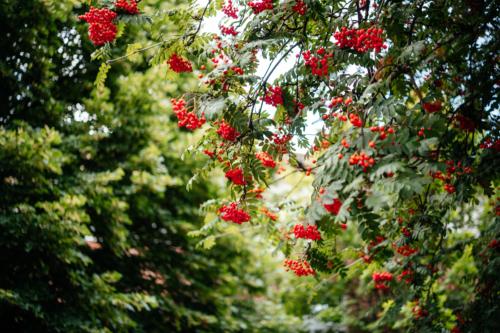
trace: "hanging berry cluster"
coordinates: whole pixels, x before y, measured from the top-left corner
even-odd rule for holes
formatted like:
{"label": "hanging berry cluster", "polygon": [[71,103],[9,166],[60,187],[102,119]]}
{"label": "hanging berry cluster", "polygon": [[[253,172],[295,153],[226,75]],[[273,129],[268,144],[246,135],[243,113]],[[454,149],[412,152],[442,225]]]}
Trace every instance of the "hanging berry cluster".
{"label": "hanging berry cluster", "polygon": [[114,3],[117,8],[122,8],[124,9],[131,14],[138,14],[139,12],[136,1],[134,0],[130,0],[130,4],[128,4],[127,0],[118,0],[118,1]]}
{"label": "hanging berry cluster", "polygon": [[303,228],[305,227],[301,224],[296,224],[292,232],[298,240],[300,238],[310,239],[314,241],[320,240],[321,239],[321,235],[317,230],[317,226],[313,226],[308,223],[306,229]]}
{"label": "hanging berry cluster", "polygon": [[239,11],[237,8],[233,7],[232,1],[230,0],[228,0],[226,4],[226,2],[222,2],[223,8],[222,7],[222,12],[231,18],[236,19],[238,18],[237,13]]}
{"label": "hanging berry cluster", "polygon": [[271,0],[264,0],[261,2],[248,2],[247,5],[253,9],[255,15],[263,11],[273,9],[274,7],[271,2],[273,1]]}
{"label": "hanging berry cluster", "polygon": [[439,101],[435,101],[432,103],[425,103],[424,106],[425,110],[430,113],[432,113],[439,112],[441,109],[441,102]]}
{"label": "hanging berry cluster", "polygon": [[495,141],[493,143],[491,138],[488,138],[485,143],[481,144],[480,147],[480,148],[485,149],[493,149],[497,151],[498,153],[500,150],[500,140]]}
{"label": "hanging berry cluster", "polygon": [[298,276],[308,276],[309,274],[314,275],[315,275],[315,271],[309,267],[309,265],[306,261],[296,260],[296,261],[289,259],[291,260],[285,260],[285,262],[284,266],[289,268],[286,269],[287,273],[291,267],[291,270]]}
{"label": "hanging berry cluster", "polygon": [[[304,57],[305,61],[305,66],[309,66],[311,67],[311,71],[313,75],[324,76],[328,75],[328,71],[329,65],[327,64],[328,62],[328,56],[326,55],[319,59],[315,57],[317,56],[312,55],[311,57],[311,52],[309,51],[305,51],[307,52],[302,52],[302,56]],[[323,55],[324,53],[324,49],[320,48],[317,52],[318,55]],[[322,66],[324,67],[320,67],[320,65]],[[318,63],[319,60],[319,65]]]}
{"label": "hanging berry cluster", "polygon": [[372,275],[373,282],[374,280],[376,284],[375,287],[377,289],[386,290],[384,291],[388,290],[388,287],[381,282],[391,281],[394,274],[386,272],[379,273],[375,271]]}
{"label": "hanging berry cluster", "polygon": [[384,33],[382,29],[369,29],[365,31],[364,29],[356,30],[354,27],[350,30],[344,27],[341,32],[334,33],[334,36],[337,41],[335,44],[339,46],[339,48],[352,48],[360,52],[364,52],[375,49],[377,53],[381,52],[381,48],[386,49],[386,45],[383,45],[383,40],[380,36]]}
{"label": "hanging berry cluster", "polygon": [[220,29],[221,29],[221,33],[225,35],[230,35],[234,36],[238,35],[239,32],[235,31],[234,26],[228,27],[221,26]]}
{"label": "hanging berry cluster", "polygon": [[292,7],[292,11],[300,15],[305,15],[306,7],[303,1],[302,0],[298,0],[297,4],[296,5]]}
{"label": "hanging berry cluster", "polygon": [[112,12],[105,8],[100,10],[93,7],[91,7],[89,12],[84,15],[79,16],[79,19],[83,19],[87,21],[90,25],[89,30],[91,40],[93,40],[95,45],[102,45],[108,42],[113,42],[116,36],[117,31],[117,27],[112,21],[117,15],[116,13]]}
{"label": "hanging berry cluster", "polygon": [[201,127],[205,122],[205,118],[198,119],[195,113],[191,112],[187,113],[187,109],[183,107],[187,104],[181,98],[178,102],[174,99],[170,99],[173,104],[173,108],[174,112],[178,118],[179,121],[177,126],[182,127],[186,126],[186,129],[191,129],[193,130]]}
{"label": "hanging berry cluster", "polygon": [[276,149],[280,151],[284,154],[288,153],[287,152],[286,146],[293,137],[293,135],[289,134],[284,134],[280,137],[279,135],[275,133],[271,139],[274,142]]}
{"label": "hanging berry cluster", "polygon": [[366,172],[366,169],[375,163],[374,159],[367,155],[363,152],[362,151],[359,155],[355,153],[356,154],[351,155],[350,158],[349,164],[353,166],[354,165],[358,165],[364,167],[364,171]]}
{"label": "hanging berry cluster", "polygon": [[[216,133],[221,135],[223,139],[231,141],[234,141],[239,134],[239,133],[234,130],[230,125],[226,123],[224,119],[223,119],[218,130],[217,129]],[[216,121],[215,124],[218,124],[218,121]]]}
{"label": "hanging berry cluster", "polygon": [[[418,252],[418,249],[411,249],[409,245],[403,245],[403,246],[396,249],[397,253],[398,253],[404,256],[408,256],[410,255]],[[394,246],[396,246],[394,242],[393,245]]]}
{"label": "hanging berry cluster", "polygon": [[413,276],[412,276],[414,273],[412,268],[412,264],[410,261],[410,268],[406,270],[405,270],[399,275],[398,276],[398,281],[401,281],[404,277],[408,275],[408,276],[406,279],[406,284],[410,284],[408,283],[413,280]]}
{"label": "hanging berry cluster", "polygon": [[255,153],[255,157],[260,160],[262,161],[262,165],[266,167],[273,168],[275,168],[276,164],[276,162],[271,158],[273,157],[268,156],[266,152],[261,152],[259,153]]}
{"label": "hanging berry cluster", "polygon": [[262,198],[264,197],[260,194],[263,193],[264,190],[262,189],[257,189],[259,188],[252,190],[251,190],[246,193],[256,193],[258,194],[254,197],[258,198]]}
{"label": "hanging berry cluster", "polygon": [[251,216],[248,214],[242,209],[238,209],[238,204],[236,203],[230,203],[230,205],[228,206],[224,206],[218,210],[218,214],[224,214],[220,217],[226,221],[231,221],[240,225],[245,222],[247,222],[250,220]]}
{"label": "hanging berry cluster", "polygon": [[268,91],[264,97],[264,102],[269,105],[276,107],[283,104],[282,93],[282,88],[280,87],[269,87]]}
{"label": "hanging berry cluster", "polygon": [[212,152],[207,149],[205,149],[204,152],[206,154],[211,158],[214,156],[214,152]]}
{"label": "hanging berry cluster", "polygon": [[236,185],[240,185],[242,186],[246,185],[245,177],[242,172],[242,171],[243,170],[238,167],[234,168],[236,169],[232,169],[226,172],[225,177],[229,179],[231,181]]}
{"label": "hanging berry cluster", "polygon": [[382,237],[377,236],[377,238],[376,236],[377,242],[371,241],[370,240],[370,245],[373,246],[375,246],[383,242],[384,238]]}
{"label": "hanging berry cluster", "polygon": [[332,204],[324,204],[324,206],[328,212],[336,214],[338,214],[339,211],[342,205],[342,202],[339,201],[337,197]]}
{"label": "hanging berry cluster", "polygon": [[359,116],[357,116],[352,113],[349,114],[349,119],[353,126],[358,127],[362,127],[363,125],[362,121],[361,121]]}
{"label": "hanging berry cluster", "polygon": [[261,208],[260,211],[264,212],[266,216],[270,218],[271,220],[276,221],[276,220],[278,216],[269,212],[267,209],[268,208]]}
{"label": "hanging berry cluster", "polygon": [[173,53],[171,57],[170,56],[170,61],[167,61],[168,65],[169,63],[169,68],[178,73],[183,72],[193,72],[192,66],[190,62],[188,60],[184,60],[180,57],[178,57],[176,53]]}
{"label": "hanging berry cluster", "polygon": [[453,124],[455,128],[459,128],[464,131],[470,133],[474,133],[475,131],[475,124],[473,121],[462,115],[458,115],[453,117],[454,122]]}

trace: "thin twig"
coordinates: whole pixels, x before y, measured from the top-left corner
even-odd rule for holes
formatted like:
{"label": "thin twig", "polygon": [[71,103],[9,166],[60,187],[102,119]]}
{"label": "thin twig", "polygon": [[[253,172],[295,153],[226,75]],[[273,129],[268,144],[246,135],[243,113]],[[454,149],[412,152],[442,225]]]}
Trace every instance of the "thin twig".
{"label": "thin twig", "polygon": [[203,20],[205,14],[207,9],[211,2],[211,0],[209,0],[204,10],[200,19],[200,24],[199,22],[198,28],[194,34],[192,35],[191,39],[186,45],[187,47],[191,45],[195,40],[196,36],[198,33],[200,31]]}
{"label": "thin twig", "polygon": [[[328,282],[337,276],[340,272],[338,272],[326,280],[322,281],[323,282],[314,288],[316,289],[320,287],[324,284]],[[345,267],[345,268],[349,268],[359,262],[363,260],[363,258],[361,258],[357,260],[346,266]]]}
{"label": "thin twig", "polygon": [[153,48],[157,46],[166,43],[163,41],[158,43],[135,51],[129,54],[119,57],[119,58],[107,60],[106,63],[108,65],[111,63],[115,62],[130,56],[137,53],[142,52],[149,49]]}
{"label": "thin twig", "polygon": [[208,237],[207,240],[210,239],[216,239],[221,237],[226,236],[230,234],[237,233],[245,232],[246,231],[260,228],[265,227],[267,226],[265,225],[260,225],[256,226],[246,228],[240,229],[239,229],[235,231],[229,232],[224,233],[219,235]]}

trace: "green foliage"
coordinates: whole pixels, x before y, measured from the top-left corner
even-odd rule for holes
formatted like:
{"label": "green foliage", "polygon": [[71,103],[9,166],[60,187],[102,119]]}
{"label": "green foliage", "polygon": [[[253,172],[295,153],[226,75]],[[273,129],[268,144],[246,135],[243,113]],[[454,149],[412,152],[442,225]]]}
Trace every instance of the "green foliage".
{"label": "green foliage", "polygon": [[[249,244],[240,244],[238,250],[229,238],[218,240],[208,253],[196,246],[201,237],[191,238],[187,233],[203,226],[203,217],[198,216],[197,205],[219,192],[213,184],[196,185],[196,191],[187,194],[184,190],[190,176],[188,170],[201,166],[197,160],[182,161],[179,157],[190,138],[179,129],[167,111],[168,101],[164,96],[178,96],[187,87],[194,88],[194,81],[184,78],[166,86],[162,84],[163,76],[156,68],[150,69],[141,60],[131,64],[127,60],[111,65],[90,62],[91,58],[107,61],[111,50],[127,54],[127,45],[148,45],[152,42],[138,30],[142,27],[128,25],[118,43],[104,46],[91,57],[94,47],[87,37],[88,26],[76,18],[86,10],[72,1],[13,1],[0,5],[1,24],[7,37],[1,40],[0,58],[3,78],[0,82],[3,105],[0,117],[0,168],[2,175],[0,185],[0,243],[2,266],[0,281],[0,315],[3,331],[48,332],[162,332],[168,331],[219,332],[269,332],[300,331],[296,318],[287,315],[280,306],[269,299],[265,281],[269,273],[256,268],[263,263],[250,255]],[[99,89],[92,84],[97,74]],[[272,310],[272,319],[265,314]]]}

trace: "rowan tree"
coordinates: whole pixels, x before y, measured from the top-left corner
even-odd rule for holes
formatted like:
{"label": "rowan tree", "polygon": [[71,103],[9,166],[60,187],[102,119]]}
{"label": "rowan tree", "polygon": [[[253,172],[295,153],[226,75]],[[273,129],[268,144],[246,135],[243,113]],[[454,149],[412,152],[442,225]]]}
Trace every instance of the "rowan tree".
{"label": "rowan tree", "polygon": [[[201,156],[207,160],[203,168],[195,170],[187,189],[196,181],[207,179],[218,166],[225,172],[231,200],[215,199],[203,205],[202,211],[215,211],[214,219],[199,232],[209,236],[204,243],[215,244],[214,236],[208,234],[214,225],[231,221],[241,226],[240,232],[257,227],[286,255],[285,269],[301,276],[330,279],[335,275],[346,276],[353,265],[377,263],[384,268],[372,275],[373,285],[387,306],[382,321],[398,315],[403,305],[413,306],[412,314],[406,324],[411,331],[498,332],[499,305],[500,223],[498,153],[500,149],[498,121],[499,63],[499,1],[404,1],[400,0],[360,1],[230,1],[222,3],[209,0],[204,7],[192,2],[188,8],[152,13],[125,13],[110,1],[101,1],[100,6],[106,25],[91,25],[90,36],[97,44],[105,44],[94,53],[104,60],[97,82],[102,85],[106,74],[115,63],[139,52],[151,52],[150,65],[165,65],[168,80],[183,75],[198,75],[199,88],[172,100],[172,110],[178,117],[180,127],[203,133],[199,142],[184,153],[183,158]],[[307,176],[314,175],[311,203],[303,208],[285,200],[276,208],[287,213],[287,221],[275,222],[277,216],[264,207],[263,192],[278,181],[275,171],[285,161]],[[455,326],[447,327],[450,317],[439,298],[439,284],[449,276],[454,263],[469,250],[477,270],[461,276],[469,287],[468,299],[452,309]],[[130,48],[128,54],[113,54],[109,38],[110,24],[121,25],[131,20],[147,20],[151,22],[149,33],[158,41],[146,47]],[[337,249],[336,240],[346,229],[355,228],[364,242],[357,261],[346,264],[347,249]],[[203,21],[219,12],[224,14],[215,33],[201,32]],[[312,119],[324,122],[311,144],[306,135]],[[179,36],[171,35],[163,27],[166,22],[175,22],[184,33]],[[479,212],[474,219],[456,220],[456,216],[468,210]],[[256,75],[263,58],[269,63],[264,75]],[[475,231],[462,237],[448,237],[464,230]],[[307,149],[304,160],[296,154],[297,149]],[[271,82],[270,77],[278,72],[280,76]],[[271,113],[262,107],[270,104]]]}
{"label": "rowan tree", "polygon": [[[115,66],[108,76],[106,89],[97,89],[92,84],[101,65],[89,59],[96,46],[85,36],[89,26],[77,17],[84,14],[84,6],[72,0],[13,0],[0,4],[0,25],[5,36],[0,41],[0,101],[0,262],[0,310],[1,332],[295,332],[301,329],[298,319],[286,315],[269,297],[267,283],[268,269],[249,251],[250,245],[223,238],[209,253],[196,246],[198,240],[187,233],[203,225],[203,217],[197,214],[198,204],[219,193],[215,185],[201,184],[192,193],[183,190],[191,175],[190,169],[202,166],[201,161],[181,161],[180,155],[190,140],[187,131],[178,129],[175,115],[171,113],[165,96],[178,94],[196,86],[196,77],[184,77],[169,85],[161,85],[162,77],[156,68],[149,68],[140,56]],[[126,53],[127,42],[147,43],[149,36],[143,35],[140,25],[129,25],[114,49]],[[150,3],[156,9],[174,7],[176,3]],[[273,319],[267,318],[267,310],[273,313]],[[170,31],[175,31],[175,25],[169,24]]]}

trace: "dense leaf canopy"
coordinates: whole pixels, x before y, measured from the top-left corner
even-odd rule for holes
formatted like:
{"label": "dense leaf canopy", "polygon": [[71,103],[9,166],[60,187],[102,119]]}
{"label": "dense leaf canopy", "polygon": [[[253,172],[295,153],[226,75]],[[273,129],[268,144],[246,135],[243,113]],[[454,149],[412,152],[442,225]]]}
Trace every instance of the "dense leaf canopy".
{"label": "dense leaf canopy", "polygon": [[[107,76],[105,89],[97,89],[92,85],[101,63],[90,62],[94,47],[87,37],[87,26],[76,17],[84,13],[84,8],[74,1],[9,1],[0,5],[0,19],[5,38],[1,39],[0,59],[2,107],[0,117],[0,245],[2,272],[0,279],[0,313],[2,332],[160,332],[171,331],[222,332],[270,332],[295,331],[289,326],[297,321],[267,299],[267,285],[261,282],[266,274],[259,259],[251,256],[247,245],[241,243],[238,249],[230,238],[222,240],[208,253],[196,247],[197,241],[187,233],[203,225],[203,217],[198,214],[199,203],[217,195],[218,189],[210,184],[200,184],[191,194],[184,190],[192,169],[200,165],[195,161],[181,161],[180,156],[190,138],[178,130],[166,103],[166,96],[177,95],[194,86],[195,79],[183,78],[167,85],[162,84],[165,74],[150,68],[139,56],[134,63],[121,62]],[[127,40],[147,44],[149,36],[141,35],[139,26],[129,26],[112,51],[126,53]],[[149,10],[158,10],[161,3],[152,3]],[[264,307],[276,314],[271,320]],[[254,297],[263,297],[264,301],[255,303]]]}
{"label": "dense leaf canopy", "polygon": [[[97,51],[104,61],[97,85],[105,84],[104,75],[129,55],[148,54],[152,66],[168,64],[167,77],[172,80],[195,71],[201,80],[198,88],[171,101],[180,126],[204,133],[198,143],[184,153],[185,160],[198,154],[207,155],[204,167],[196,170],[187,187],[191,188],[220,165],[226,174],[232,205],[223,199],[207,202],[203,211],[218,211],[218,218],[200,232],[208,236],[205,241],[214,244],[214,235],[208,235],[211,226],[230,221],[261,226],[265,234],[287,257],[285,264],[298,275],[313,275],[317,278],[349,277],[352,268],[372,275],[372,284],[378,291],[383,312],[379,324],[390,323],[404,315],[402,308],[413,308],[402,323],[413,331],[496,332],[499,324],[499,233],[497,187],[499,183],[498,153],[500,149],[498,120],[499,64],[499,1],[396,0],[358,1],[265,1],[244,3],[240,1],[193,3],[188,7],[162,12],[125,13],[116,21],[150,20],[150,32],[156,43],[121,54],[112,53],[109,42]],[[262,212],[259,190],[274,186],[276,164],[284,160],[314,178],[310,204],[302,208],[287,200],[276,207],[287,215],[286,221],[274,222],[276,217],[266,209]],[[336,243],[346,229],[356,228],[364,243],[360,248]],[[201,31],[202,21],[220,12],[220,36]],[[317,118],[323,125],[311,144],[306,135]],[[454,288],[462,291],[466,296],[444,302]],[[179,25],[180,35],[173,34],[164,26],[170,22]],[[362,259],[347,263],[351,250],[358,250]],[[472,262],[469,269],[460,269],[455,265],[459,259]],[[116,11],[114,4],[102,2],[101,7]],[[267,63],[267,70],[258,76],[260,63]],[[304,160],[296,149],[307,149]],[[310,240],[305,242],[294,240],[300,236]]]}

